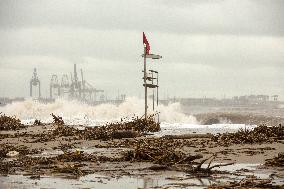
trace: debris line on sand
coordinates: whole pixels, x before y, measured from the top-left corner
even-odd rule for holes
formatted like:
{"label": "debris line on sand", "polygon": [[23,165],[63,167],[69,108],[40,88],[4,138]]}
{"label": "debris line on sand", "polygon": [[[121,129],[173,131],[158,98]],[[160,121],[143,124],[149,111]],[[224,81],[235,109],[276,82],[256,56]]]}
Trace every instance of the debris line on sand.
{"label": "debris line on sand", "polygon": [[4,114],[0,113],[0,130],[17,130],[22,128],[25,127],[22,123],[21,125],[21,121],[14,116],[7,116]]}

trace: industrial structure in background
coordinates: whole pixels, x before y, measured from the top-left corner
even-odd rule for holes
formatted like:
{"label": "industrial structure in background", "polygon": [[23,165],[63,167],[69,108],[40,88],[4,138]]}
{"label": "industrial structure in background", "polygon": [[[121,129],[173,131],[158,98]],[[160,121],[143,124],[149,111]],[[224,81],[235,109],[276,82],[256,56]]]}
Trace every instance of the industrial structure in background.
{"label": "industrial structure in background", "polygon": [[87,81],[84,78],[83,71],[84,70],[80,69],[80,78],[77,71],[77,67],[75,63],[74,65],[73,74],[71,72],[69,78],[67,74],[63,74],[60,79],[57,74],[52,75],[50,82],[50,99],[61,97],[67,97],[70,99],[74,99],[87,102],[87,103],[94,104],[102,102],[103,102],[107,99],[105,99],[104,90],[98,89],[97,89]]}
{"label": "industrial structure in background", "polygon": [[97,89],[92,85],[84,79],[83,71],[84,70],[80,69],[80,77],[78,76],[76,63],[74,66],[73,75],[71,72],[69,78],[67,74],[63,74],[60,79],[56,74],[52,75],[50,82],[50,98],[65,97],[67,97],[71,99],[76,99],[82,101],[86,101],[90,103],[96,103],[100,101],[105,101],[104,90]]}
{"label": "industrial structure in background", "polygon": [[195,106],[214,107],[219,107],[223,106],[232,107],[244,107],[249,106],[247,107],[266,106],[275,106],[277,107],[278,105],[284,103],[278,100],[279,95],[270,95],[272,96],[266,95],[245,95],[243,96],[235,96],[231,98],[224,98],[220,99],[214,98],[209,98],[205,97],[201,98],[181,98],[175,97],[162,100],[160,100],[160,103],[167,104],[178,102],[183,105],[186,106]]}
{"label": "industrial structure in background", "polygon": [[41,98],[41,84],[39,79],[37,75],[37,71],[35,67],[34,70],[33,75],[30,81],[30,97],[33,97],[33,87],[37,87],[38,89],[38,98]]}
{"label": "industrial structure in background", "polygon": [[[85,80],[82,69],[80,69],[80,73],[78,75],[76,63],[74,66],[73,73],[70,73],[70,78],[67,74],[63,74],[61,77],[55,74],[51,76],[49,87],[49,98],[41,98],[41,83],[37,75],[36,67],[31,80],[30,81],[30,97],[31,97],[39,101],[46,102],[53,102],[57,98],[65,98],[82,101],[87,103],[93,105],[104,103],[109,103],[118,104],[124,101],[126,97],[125,93],[119,96],[114,100],[107,100],[103,90],[95,88],[92,84]],[[38,96],[33,95],[33,87],[38,87]]]}

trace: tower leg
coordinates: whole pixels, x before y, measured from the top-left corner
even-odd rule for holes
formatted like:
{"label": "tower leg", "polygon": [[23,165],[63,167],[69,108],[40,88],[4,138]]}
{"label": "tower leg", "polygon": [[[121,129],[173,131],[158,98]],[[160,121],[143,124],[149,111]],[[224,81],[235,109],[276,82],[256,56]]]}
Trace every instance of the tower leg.
{"label": "tower leg", "polygon": [[30,83],[30,97],[32,97],[32,80]]}
{"label": "tower leg", "polygon": [[146,70],[146,47],[144,47],[144,78],[145,92],[145,119],[147,119],[147,107],[148,109],[147,104],[147,90],[146,79],[147,75]]}
{"label": "tower leg", "polygon": [[39,86],[39,98],[41,98],[41,86],[40,82],[38,82]]}
{"label": "tower leg", "polygon": [[50,84],[50,99],[52,99],[52,86]]}

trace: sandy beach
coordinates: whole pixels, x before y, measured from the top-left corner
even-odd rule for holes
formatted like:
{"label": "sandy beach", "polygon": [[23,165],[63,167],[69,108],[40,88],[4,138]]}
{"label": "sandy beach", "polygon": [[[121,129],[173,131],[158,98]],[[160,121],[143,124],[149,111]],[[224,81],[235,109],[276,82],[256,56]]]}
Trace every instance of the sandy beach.
{"label": "sandy beach", "polygon": [[183,133],[183,135],[171,135],[157,136],[148,132],[139,132],[131,130],[115,130],[111,132],[120,132],[110,138],[103,138],[98,139],[86,138],[88,132],[95,132],[80,126],[69,126],[61,124],[55,120],[54,123],[24,126],[16,130],[0,130],[1,162],[1,188],[58,188],[51,183],[60,183],[67,188],[85,188],[104,187],[109,188],[113,186],[117,188],[127,187],[132,188],[177,188],[181,187],[212,188],[225,188],[246,181],[243,187],[274,188],[283,188],[284,178],[283,160],[276,166],[266,164],[268,159],[272,159],[284,152],[284,145],[283,130],[271,130],[274,135],[263,133],[267,138],[260,142],[251,141],[249,144],[246,140],[255,140],[254,138],[245,140],[240,138],[235,137],[239,131],[227,139],[225,134],[205,134]]}

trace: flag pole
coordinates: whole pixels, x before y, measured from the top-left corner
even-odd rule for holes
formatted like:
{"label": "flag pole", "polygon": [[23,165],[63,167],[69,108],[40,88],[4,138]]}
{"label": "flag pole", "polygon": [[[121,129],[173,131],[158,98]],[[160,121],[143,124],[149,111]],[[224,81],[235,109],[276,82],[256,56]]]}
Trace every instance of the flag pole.
{"label": "flag pole", "polygon": [[[154,113],[154,108],[155,100],[154,96],[156,95],[154,95],[155,91],[153,88],[152,92],[153,98],[152,102],[153,110]],[[153,82],[154,78],[153,72],[151,73],[152,81],[152,85],[154,85],[154,80]]]}
{"label": "flag pole", "polygon": [[[156,96],[157,100],[157,108],[158,110],[159,98],[159,92],[158,94],[159,90],[159,86],[158,77],[158,71],[157,74],[157,96],[156,94],[157,98]],[[159,121],[159,112],[158,114],[158,123]]]}
{"label": "flag pole", "polygon": [[144,80],[145,94],[145,120],[147,120],[147,87],[146,83],[147,85],[147,79],[146,81],[147,76],[146,69],[146,53],[147,49],[145,48],[147,48],[145,45],[144,50]]}

